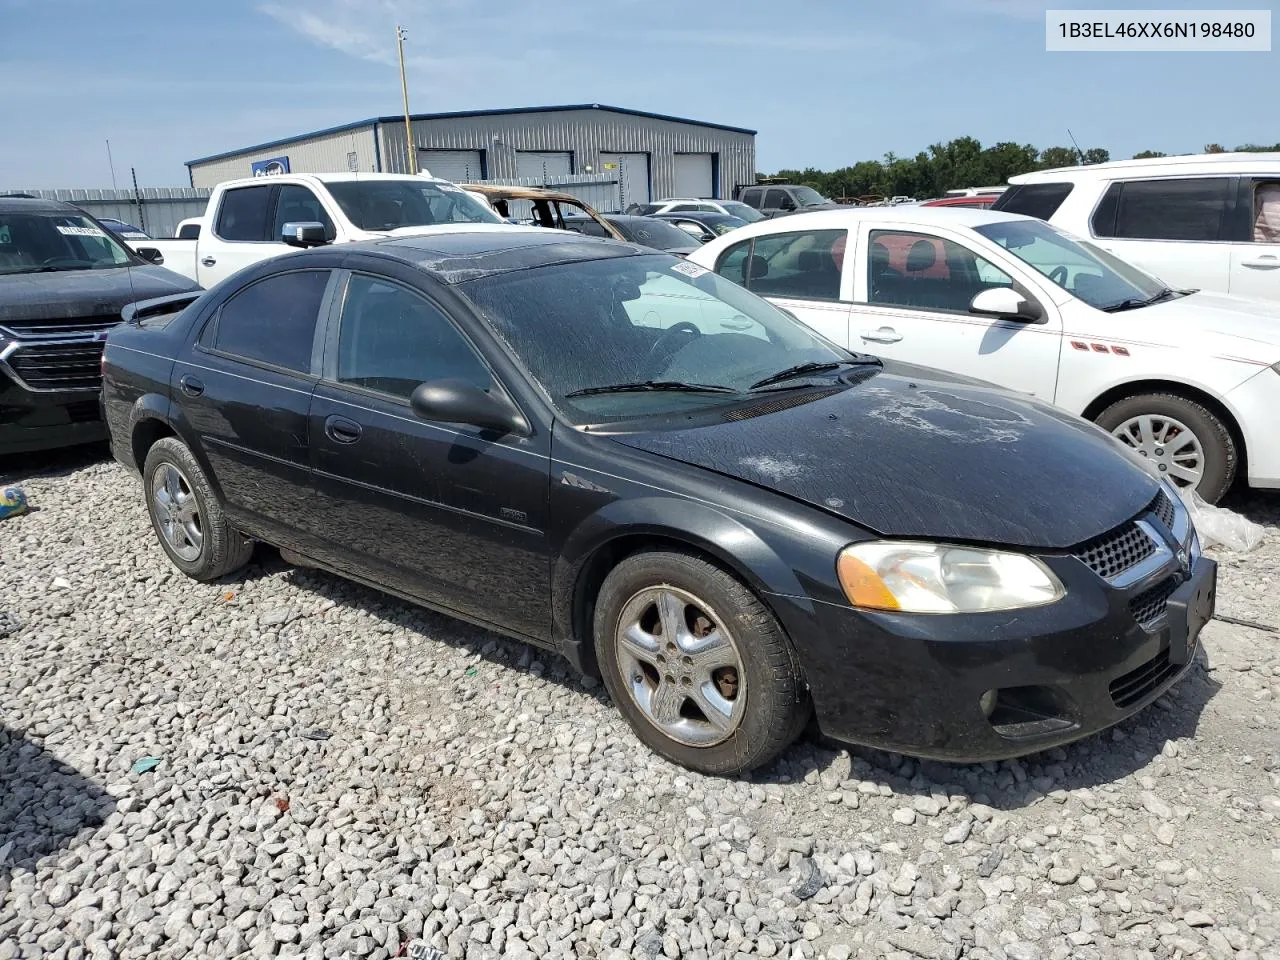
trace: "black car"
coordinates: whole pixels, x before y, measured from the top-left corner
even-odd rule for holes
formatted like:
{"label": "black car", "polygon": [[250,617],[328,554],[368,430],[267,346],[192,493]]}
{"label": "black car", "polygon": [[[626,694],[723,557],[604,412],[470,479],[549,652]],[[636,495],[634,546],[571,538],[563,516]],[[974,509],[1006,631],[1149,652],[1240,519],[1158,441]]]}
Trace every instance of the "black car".
{"label": "black car", "polygon": [[766,762],[793,741],[815,708],[821,729],[839,739],[920,755],[967,761],[1014,756],[1075,739],[1113,724],[1154,700],[1189,668],[1200,627],[1212,615],[1215,573],[1177,496],[1101,430],[1025,395],[840,350],[770,304],[700,266],[636,246],[549,230],[496,227],[313,249],[256,264],[193,303],[143,303],[107,339],[104,396],[116,458],[139,472],[158,541],[178,568],[202,581],[230,574],[249,560],[252,538],[277,545],[289,561],[320,567],[561,653],[580,669],[598,674],[640,738],[664,756],[701,771],[736,774]]}
{"label": "black car", "polygon": [[649,214],[650,218],[669,222],[690,235],[701,244],[747,224],[743,219],[725,214],[697,211],[689,212]]}
{"label": "black car", "polygon": [[189,279],[149,263],[127,248],[98,222],[70,204],[36,199],[0,198],[0,455],[103,440],[107,436],[99,407],[100,357],[107,330],[119,323],[121,307],[136,300],[200,289]]}
{"label": "black car", "polygon": [[[620,214],[601,214],[602,218],[617,229],[625,238],[633,243],[680,256],[684,256],[699,248],[702,243],[674,225],[649,217]],[[566,217],[564,221],[568,229],[590,236],[605,237],[605,232],[598,222],[586,217]]]}

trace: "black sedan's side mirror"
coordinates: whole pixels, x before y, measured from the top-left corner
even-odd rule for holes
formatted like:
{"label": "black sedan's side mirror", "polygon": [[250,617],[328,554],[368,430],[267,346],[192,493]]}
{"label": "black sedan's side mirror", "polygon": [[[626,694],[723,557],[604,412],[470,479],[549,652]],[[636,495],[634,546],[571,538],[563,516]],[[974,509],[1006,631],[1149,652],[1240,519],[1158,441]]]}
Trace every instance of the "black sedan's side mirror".
{"label": "black sedan's side mirror", "polygon": [[281,232],[281,241],[289,245],[305,248],[327,244],[328,240],[325,226],[319,222],[288,222],[283,225]]}
{"label": "black sedan's side mirror", "polygon": [[159,249],[150,247],[139,247],[135,249],[139,257],[154,265],[163,265],[164,259],[162,252]]}
{"label": "black sedan's side mirror", "polygon": [[503,433],[527,433],[528,427],[523,417],[510,401],[496,392],[486,391],[467,381],[451,379],[442,379],[421,383],[410,396],[410,406],[416,416],[423,420],[467,425]]}

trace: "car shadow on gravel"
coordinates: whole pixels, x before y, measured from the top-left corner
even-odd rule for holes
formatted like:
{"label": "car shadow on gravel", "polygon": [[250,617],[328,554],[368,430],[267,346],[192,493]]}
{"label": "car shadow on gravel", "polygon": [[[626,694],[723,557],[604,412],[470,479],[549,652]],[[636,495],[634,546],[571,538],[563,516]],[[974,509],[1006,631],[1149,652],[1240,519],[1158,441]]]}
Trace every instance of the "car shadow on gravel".
{"label": "car shadow on gravel", "polygon": [[822,736],[812,724],[805,738],[769,769],[756,774],[754,782],[786,783],[801,780],[815,771],[826,786],[834,790],[837,777],[886,786],[896,795],[927,796],[940,792],[1004,810],[1025,808],[1051,792],[1095,787],[1138,774],[1163,753],[1167,742],[1194,737],[1202,712],[1222,685],[1209,675],[1207,652],[1202,646],[1190,671],[1160,698],[1117,726],[1068,745],[999,763],[961,764],[919,759],[862,747],[847,748]]}
{"label": "car shadow on gravel", "polygon": [[0,485],[8,485],[36,477],[47,477],[64,476],[91,465],[111,460],[110,446],[103,442],[41,452],[0,455]]}
{"label": "car shadow on gravel", "polygon": [[557,652],[523,642],[320,569],[294,566],[283,560],[274,548],[260,544],[255,551],[251,566],[225,579],[228,585],[244,580],[285,573],[292,585],[343,606],[358,608],[386,623],[422,635],[424,642],[444,644],[503,668],[538,676],[605,704],[610,702],[602,684],[594,680],[586,680]]}
{"label": "car shadow on gravel", "polygon": [[32,869],[40,859],[72,844],[83,830],[100,826],[115,809],[116,801],[98,785],[16,730],[0,724],[0,903],[3,899],[9,873],[16,868]]}

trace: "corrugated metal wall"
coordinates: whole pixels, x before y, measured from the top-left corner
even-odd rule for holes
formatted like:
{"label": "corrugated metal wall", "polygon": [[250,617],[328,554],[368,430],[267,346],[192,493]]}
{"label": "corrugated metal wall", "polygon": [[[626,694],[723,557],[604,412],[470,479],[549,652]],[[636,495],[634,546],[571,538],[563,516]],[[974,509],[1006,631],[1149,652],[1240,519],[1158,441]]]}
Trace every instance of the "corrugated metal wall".
{"label": "corrugated metal wall", "polygon": [[184,219],[203,216],[211,190],[205,189],[177,188],[141,188],[137,195],[130,189],[0,189],[0,193],[23,193],[43,199],[64,201],[73,204],[95,217],[109,217],[139,226],[154,238],[174,237],[177,224]]}
{"label": "corrugated metal wall", "polygon": [[[413,124],[416,145],[423,149],[484,150],[487,177],[510,178],[517,176],[517,151],[572,151],[574,174],[601,171],[600,153],[649,153],[653,198],[669,197],[675,189],[675,153],[710,153],[717,156],[718,195],[731,198],[735,186],[755,182],[754,135],[722,129],[600,110],[581,110],[416,120]],[[403,123],[383,123],[378,126],[383,170],[390,172],[407,172],[406,145]]]}
{"label": "corrugated metal wall", "polygon": [[221,182],[252,176],[252,162],[284,156],[289,158],[290,172],[299,173],[341,172],[349,170],[350,154],[354,153],[357,169],[363,173],[377,170],[377,157],[372,125],[321,136],[308,138],[193,165],[189,168],[194,187],[212,187]]}

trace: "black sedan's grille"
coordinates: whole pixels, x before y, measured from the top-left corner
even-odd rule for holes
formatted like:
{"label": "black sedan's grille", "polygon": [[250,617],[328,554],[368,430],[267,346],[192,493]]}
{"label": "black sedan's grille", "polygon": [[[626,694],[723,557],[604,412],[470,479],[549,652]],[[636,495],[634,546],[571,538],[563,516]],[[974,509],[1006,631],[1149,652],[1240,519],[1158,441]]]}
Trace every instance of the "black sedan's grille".
{"label": "black sedan's grille", "polygon": [[1175,510],[1174,505],[1166,493],[1161,490],[1152,504],[1151,509],[1166,528],[1172,530],[1175,518]]}
{"label": "black sedan's grille", "polygon": [[97,389],[101,388],[100,363],[104,345],[100,342],[24,344],[9,356],[8,362],[14,373],[29,387],[36,390],[66,390]]}
{"label": "black sedan's grille", "polygon": [[1155,657],[1110,683],[1109,691],[1115,707],[1123,709],[1140,702],[1175,676],[1181,667],[1169,662],[1169,652],[1167,647]]}
{"label": "black sedan's grille", "polygon": [[1145,626],[1155,623],[1164,615],[1168,600],[1179,585],[1179,579],[1175,576],[1171,576],[1134,597],[1129,602],[1130,610],[1137,622]]}
{"label": "black sedan's grille", "polygon": [[1145,532],[1132,522],[1127,522],[1117,529],[1087,542],[1074,550],[1074,555],[1104,579],[1111,579],[1156,553],[1156,546]]}

